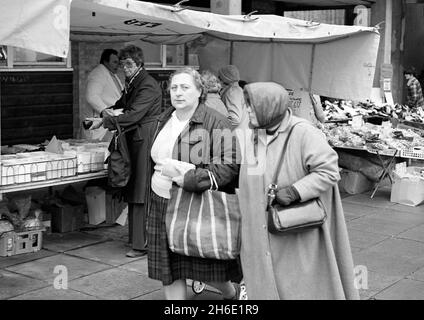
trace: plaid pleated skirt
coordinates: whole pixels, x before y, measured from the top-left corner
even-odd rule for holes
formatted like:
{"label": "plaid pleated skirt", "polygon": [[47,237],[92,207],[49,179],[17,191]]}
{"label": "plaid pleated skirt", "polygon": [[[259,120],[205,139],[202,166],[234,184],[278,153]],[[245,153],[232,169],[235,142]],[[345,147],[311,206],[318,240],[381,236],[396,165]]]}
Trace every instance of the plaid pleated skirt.
{"label": "plaid pleated skirt", "polygon": [[175,281],[181,279],[190,279],[205,282],[222,282],[229,281],[240,282],[242,278],[242,272],[239,258],[232,260],[219,260],[185,256],[174,253],[169,249],[165,222],[168,200],[157,195],[151,191],[151,202],[147,220],[148,254],[148,274],[150,278],[162,281],[163,285],[170,285]]}

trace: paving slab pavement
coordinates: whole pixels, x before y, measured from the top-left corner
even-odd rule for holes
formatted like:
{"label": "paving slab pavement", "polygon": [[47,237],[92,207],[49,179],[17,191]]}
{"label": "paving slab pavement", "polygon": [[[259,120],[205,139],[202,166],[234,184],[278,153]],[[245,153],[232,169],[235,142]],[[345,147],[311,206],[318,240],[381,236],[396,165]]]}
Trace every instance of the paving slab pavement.
{"label": "paving slab pavement", "polygon": [[70,255],[87,259],[95,261],[114,266],[117,266],[132,262],[143,257],[133,258],[129,258],[125,256],[129,249],[124,242],[120,241],[109,241],[97,244],[96,244],[82,248],[68,251],[66,253]]}
{"label": "paving slab pavement", "polygon": [[124,300],[133,299],[142,295],[156,291],[162,288],[161,282],[150,279],[142,274],[117,268],[113,268],[74,280],[69,282],[69,287],[73,289],[102,299],[113,300]]}
{"label": "paving slab pavement", "polygon": [[[52,284],[58,275],[66,271],[66,275],[69,281],[70,280],[101,271],[106,269],[110,269],[110,265],[103,264],[89,260],[71,256],[64,254],[58,254],[53,256],[47,257],[13,266],[5,268],[5,270],[24,275],[33,278],[46,281],[50,284]],[[67,268],[65,269],[61,269],[62,266]]]}
{"label": "paving slab pavement", "polygon": [[56,289],[52,286],[32,291],[15,297],[9,300],[100,300],[93,296],[83,293],[74,290],[69,288],[60,290]]}
{"label": "paving slab pavement", "polygon": [[[161,300],[165,298],[161,283],[148,278],[147,257],[126,258],[128,235],[127,226],[90,228],[79,232],[46,235],[43,242],[43,249],[39,252],[0,258],[0,299],[27,300],[25,299],[60,300],[130,299],[139,300]],[[390,188],[381,188],[372,200],[369,192],[358,195],[341,194],[352,250],[356,271],[365,270],[367,276],[358,282],[361,300],[372,299],[382,300],[391,299],[424,299],[424,205],[417,207],[410,207],[390,202]],[[69,272],[68,290],[55,290],[52,283],[55,275],[52,271],[56,265],[66,265]],[[208,287],[199,295],[195,294],[188,285],[187,290],[189,300],[221,300],[222,296],[215,290]]]}
{"label": "paving slab pavement", "polygon": [[404,239],[415,240],[413,241],[423,242],[424,244],[424,225],[422,225],[409,229],[408,230],[397,235],[397,238]]}
{"label": "paving slab pavement", "polygon": [[9,299],[14,297],[40,288],[47,287],[48,285],[46,282],[15,273],[0,269],[0,300]]}
{"label": "paving slab pavement", "polygon": [[41,251],[30,253],[22,254],[6,257],[0,257],[0,269],[19,264],[39,259],[45,257],[51,256],[57,254],[56,252],[52,252],[44,249],[39,250]]}
{"label": "paving slab pavement", "polygon": [[391,286],[383,290],[375,296],[375,300],[424,300],[424,282],[408,279],[403,279]]}
{"label": "paving slab pavement", "polygon": [[109,239],[102,235],[91,234],[80,232],[71,232],[67,233],[55,233],[45,234],[43,238],[43,248],[51,251],[60,252],[65,252],[74,249],[76,249],[95,244],[107,241]]}
{"label": "paving slab pavement", "polygon": [[375,295],[376,295],[385,289],[389,287],[403,279],[402,276],[390,276],[384,275],[380,273],[371,271],[368,270],[367,277],[366,281],[362,282],[358,281],[359,292],[361,300],[374,299]]}

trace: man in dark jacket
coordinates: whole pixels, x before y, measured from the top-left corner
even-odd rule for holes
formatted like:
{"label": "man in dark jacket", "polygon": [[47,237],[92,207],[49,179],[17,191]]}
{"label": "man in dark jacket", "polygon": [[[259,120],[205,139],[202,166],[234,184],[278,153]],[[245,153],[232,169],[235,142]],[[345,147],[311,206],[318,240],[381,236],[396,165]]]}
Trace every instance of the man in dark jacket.
{"label": "man in dark jacket", "polygon": [[[119,53],[120,62],[126,77],[125,89],[120,99],[111,107],[102,111],[103,126],[111,130],[116,130],[115,122],[117,121],[120,127],[125,129],[136,126],[135,130],[130,131],[126,134],[131,160],[131,176],[125,191],[126,200],[129,205],[129,240],[132,244],[132,250],[127,253],[127,257],[136,257],[146,254],[146,241],[147,237],[145,227],[147,208],[147,203],[150,190],[150,148],[158,117],[161,111],[162,99],[162,91],[156,80],[151,77],[144,68],[144,59],[142,49],[133,45],[130,45],[122,49]],[[125,112],[118,116],[113,116],[110,109],[121,109]]]}

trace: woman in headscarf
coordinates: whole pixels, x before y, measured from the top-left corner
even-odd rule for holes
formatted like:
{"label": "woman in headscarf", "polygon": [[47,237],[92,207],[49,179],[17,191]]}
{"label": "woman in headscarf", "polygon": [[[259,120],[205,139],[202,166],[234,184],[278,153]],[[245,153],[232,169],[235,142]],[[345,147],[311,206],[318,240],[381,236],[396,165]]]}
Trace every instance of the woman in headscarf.
{"label": "woman in headscarf", "polygon": [[[246,145],[245,160],[240,172],[240,206],[242,214],[242,242],[241,257],[244,279],[249,299],[359,299],[358,293],[354,285],[353,261],[337,182],[340,178],[338,168],[338,155],[328,144],[324,135],[306,120],[293,116],[288,106],[289,97],[287,91],[277,83],[267,82],[247,84],[244,91],[251,128],[256,130],[250,132],[253,143]],[[327,211],[327,219],[321,227],[300,232],[283,235],[270,234],[267,229],[267,191],[280,159],[282,147],[290,130],[295,124],[288,143],[283,165],[277,179],[278,187],[284,187],[276,194],[276,201],[281,205],[285,206],[319,197]]]}

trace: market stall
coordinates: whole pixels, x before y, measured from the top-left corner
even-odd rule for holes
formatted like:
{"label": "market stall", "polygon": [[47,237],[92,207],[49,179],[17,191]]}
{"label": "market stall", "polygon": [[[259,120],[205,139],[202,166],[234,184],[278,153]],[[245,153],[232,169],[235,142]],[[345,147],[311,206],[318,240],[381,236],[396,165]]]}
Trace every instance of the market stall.
{"label": "market stall", "polygon": [[[0,44],[21,47],[62,57],[67,56],[69,49],[69,41],[115,42],[139,39],[155,43],[168,44],[176,44],[187,43],[193,54],[198,56],[201,69],[216,69],[231,62],[239,66],[242,77],[248,81],[276,81],[291,89],[301,88],[321,95],[342,97],[348,99],[363,99],[369,97],[373,80],[379,40],[378,31],[373,28],[319,24],[271,15],[227,16],[189,10],[179,6],[168,6],[139,1],[95,0],[59,0],[21,1],[6,0],[0,13],[0,19],[11,21],[0,30]],[[8,189],[1,188],[2,193]]]}
{"label": "market stall", "polygon": [[[231,63],[239,66],[242,78],[248,81],[274,81],[292,89],[303,89],[316,94],[357,100],[369,98],[371,92],[380,37],[377,28],[328,25],[270,15],[227,16],[190,10],[180,6],[159,5],[141,1],[101,0],[40,0],[36,1],[22,0],[3,0],[0,20],[10,21],[0,29],[0,44],[24,48],[65,58],[70,50],[70,41],[113,42],[139,40],[163,44],[187,44],[188,54],[198,58],[200,68],[215,71],[221,66]],[[105,175],[104,171],[78,172],[79,154],[75,155],[71,170],[67,167],[58,175],[48,175],[46,170],[31,172],[24,174],[22,179],[12,180],[6,174],[0,189],[0,194],[95,179]],[[18,159],[6,159],[2,156],[2,167],[12,166]],[[27,162],[24,168],[35,168]],[[55,164],[58,159],[47,159]]]}
{"label": "market stall", "polygon": [[[387,177],[392,184],[393,182],[391,174],[396,169],[396,164],[404,162],[409,166],[417,165],[424,166],[424,112],[421,108],[411,109],[407,106],[400,105],[376,104],[370,101],[363,102],[341,101],[336,100],[332,102],[325,101],[324,108],[328,121],[323,127],[323,131],[327,136],[329,143],[338,151],[340,160],[339,165],[344,168],[361,173],[374,183],[372,198],[383,180]],[[417,171],[417,178],[421,178],[421,173]],[[360,188],[356,192],[361,192],[366,189]],[[361,157],[356,162],[355,157]],[[370,163],[374,160],[374,165]],[[366,188],[366,184],[361,185]],[[351,193],[356,193],[353,189]]]}

